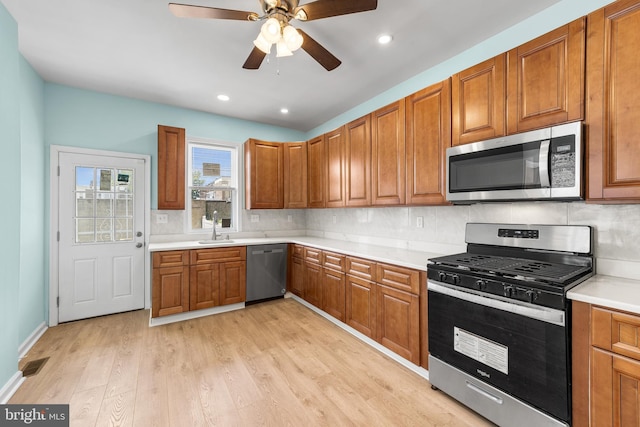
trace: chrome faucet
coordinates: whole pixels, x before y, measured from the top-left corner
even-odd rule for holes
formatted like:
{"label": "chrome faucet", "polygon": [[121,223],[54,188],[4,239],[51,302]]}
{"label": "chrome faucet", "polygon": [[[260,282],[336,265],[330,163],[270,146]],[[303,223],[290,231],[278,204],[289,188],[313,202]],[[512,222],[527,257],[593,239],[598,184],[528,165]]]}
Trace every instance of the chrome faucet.
{"label": "chrome faucet", "polygon": [[217,216],[217,210],[214,210],[213,215],[213,227],[212,236],[212,240],[217,240],[218,235],[216,232],[216,225],[218,217]]}

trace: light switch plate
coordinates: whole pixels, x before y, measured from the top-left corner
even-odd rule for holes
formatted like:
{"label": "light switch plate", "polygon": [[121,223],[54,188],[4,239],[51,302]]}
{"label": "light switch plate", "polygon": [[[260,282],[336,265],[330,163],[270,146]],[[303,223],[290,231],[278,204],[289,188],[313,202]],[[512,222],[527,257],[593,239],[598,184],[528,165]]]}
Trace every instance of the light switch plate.
{"label": "light switch plate", "polygon": [[251,222],[254,223],[258,223],[259,221],[259,215],[251,215]]}

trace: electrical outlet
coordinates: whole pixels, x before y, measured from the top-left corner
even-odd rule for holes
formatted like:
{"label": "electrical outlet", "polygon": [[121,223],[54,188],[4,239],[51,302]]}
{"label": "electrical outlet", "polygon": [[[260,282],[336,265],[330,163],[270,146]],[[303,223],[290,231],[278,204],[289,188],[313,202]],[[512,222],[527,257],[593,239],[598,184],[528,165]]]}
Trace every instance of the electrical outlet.
{"label": "electrical outlet", "polygon": [[338,216],[334,215],[333,214],[332,219],[333,224],[336,224],[337,222],[337,217]]}
{"label": "electrical outlet", "polygon": [[156,214],[156,223],[159,224],[164,224],[168,223],[168,214]]}
{"label": "electrical outlet", "polygon": [[259,221],[259,215],[251,215],[251,222],[254,223],[258,223]]}
{"label": "electrical outlet", "polygon": [[423,228],[424,226],[424,220],[422,216],[418,216],[417,219],[417,225],[416,223],[417,228]]}
{"label": "electrical outlet", "polygon": [[291,223],[293,220],[292,215],[287,215],[287,222]]}

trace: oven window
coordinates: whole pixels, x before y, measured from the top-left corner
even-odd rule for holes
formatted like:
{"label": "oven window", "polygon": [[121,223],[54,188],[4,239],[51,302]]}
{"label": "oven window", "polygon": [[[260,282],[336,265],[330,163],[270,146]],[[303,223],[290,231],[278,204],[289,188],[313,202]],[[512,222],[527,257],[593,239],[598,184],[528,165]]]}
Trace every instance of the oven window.
{"label": "oven window", "polygon": [[449,189],[450,193],[461,192],[496,190],[506,190],[540,188],[539,161],[540,141],[506,147],[459,155],[450,157],[449,162],[449,171],[450,185]]}

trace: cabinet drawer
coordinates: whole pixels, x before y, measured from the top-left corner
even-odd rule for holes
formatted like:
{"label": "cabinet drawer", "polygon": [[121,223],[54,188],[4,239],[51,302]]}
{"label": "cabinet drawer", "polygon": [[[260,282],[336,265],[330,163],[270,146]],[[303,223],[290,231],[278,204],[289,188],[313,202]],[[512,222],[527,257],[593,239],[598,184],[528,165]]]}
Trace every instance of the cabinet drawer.
{"label": "cabinet drawer", "polygon": [[206,249],[190,250],[191,265],[203,264],[205,263],[218,262],[237,261],[246,260],[246,247],[242,246],[243,247],[230,247]]}
{"label": "cabinet drawer", "polygon": [[300,258],[304,257],[304,246],[296,244],[295,244],[293,245],[292,246],[292,254],[294,257],[298,257]]}
{"label": "cabinet drawer", "polygon": [[419,295],[420,291],[419,280],[419,271],[402,267],[378,263],[376,271],[376,282],[397,289]]}
{"label": "cabinet drawer", "polygon": [[308,247],[304,247],[304,255],[305,261],[318,264],[321,264],[322,252],[321,250],[313,248]]}
{"label": "cabinet drawer", "polygon": [[154,252],[152,258],[153,268],[166,267],[173,267],[187,265],[189,264],[189,251],[170,251]]}
{"label": "cabinet drawer", "polygon": [[375,272],[376,268],[376,263],[372,261],[353,257],[346,257],[346,273],[353,276],[360,277],[367,280],[374,281],[376,280],[376,276]]}
{"label": "cabinet drawer", "polygon": [[597,307],[592,307],[592,345],[612,351],[625,356],[640,360],[640,316],[613,311],[608,310]]}
{"label": "cabinet drawer", "polygon": [[330,269],[341,272],[344,271],[345,259],[344,255],[328,252],[325,251],[323,258],[323,266]]}

